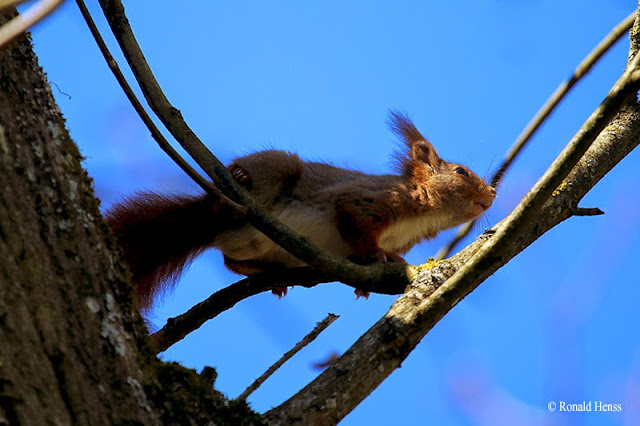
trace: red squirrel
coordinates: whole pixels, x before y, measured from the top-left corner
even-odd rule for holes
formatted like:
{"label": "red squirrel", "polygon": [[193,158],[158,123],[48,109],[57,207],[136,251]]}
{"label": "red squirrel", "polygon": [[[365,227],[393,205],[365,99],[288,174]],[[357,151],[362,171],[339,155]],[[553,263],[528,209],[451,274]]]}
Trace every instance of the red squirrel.
{"label": "red squirrel", "polygon": [[[302,161],[296,154],[274,150],[261,151],[234,160],[229,168],[234,179],[283,223],[321,248],[338,257],[347,257],[358,263],[377,261],[405,262],[401,256],[422,240],[434,237],[440,232],[476,218],[491,206],[496,195],[495,190],[467,168],[441,159],[433,147],[405,115],[391,112],[390,127],[406,144],[406,155],[399,158],[401,166],[398,175],[371,175],[322,163]],[[244,275],[306,265],[274,243],[214,196],[208,194],[196,196],[165,196],[154,193],[141,193],[116,205],[106,213],[106,218],[122,250],[131,271],[141,307],[148,308],[156,295],[171,286],[190,262],[204,250],[214,247],[223,252],[226,268]]]}

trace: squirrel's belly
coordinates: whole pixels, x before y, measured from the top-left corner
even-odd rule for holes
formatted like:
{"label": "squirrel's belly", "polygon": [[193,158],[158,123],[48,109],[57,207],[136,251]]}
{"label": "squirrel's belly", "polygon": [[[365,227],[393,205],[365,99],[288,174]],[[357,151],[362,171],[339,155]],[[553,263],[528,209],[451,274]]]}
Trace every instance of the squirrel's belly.
{"label": "squirrel's belly", "polygon": [[450,222],[446,216],[439,214],[431,214],[402,219],[392,224],[383,231],[378,242],[379,246],[386,251],[394,253],[404,253],[423,239],[434,237],[437,233],[444,229],[451,227]]}
{"label": "squirrel's belly", "polygon": [[[279,220],[296,232],[311,241],[321,249],[327,251],[337,257],[345,257],[351,254],[351,250],[341,237],[333,214],[320,209],[312,208],[303,208],[293,205],[282,210],[276,214]],[[248,225],[241,228],[224,231],[216,237],[215,246],[222,251],[225,256],[238,261],[256,260],[279,263],[286,267],[304,266],[302,262],[284,250],[259,231]]]}
{"label": "squirrel's belly", "polygon": [[267,246],[269,242],[268,238],[251,226],[247,225],[240,228],[229,229],[220,233],[215,239],[215,246],[226,256],[238,261],[262,259],[267,251]]}

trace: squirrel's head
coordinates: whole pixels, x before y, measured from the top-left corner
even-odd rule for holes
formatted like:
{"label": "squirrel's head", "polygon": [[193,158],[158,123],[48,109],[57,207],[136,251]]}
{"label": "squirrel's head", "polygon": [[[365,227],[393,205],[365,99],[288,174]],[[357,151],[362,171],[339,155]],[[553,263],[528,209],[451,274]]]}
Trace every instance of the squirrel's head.
{"label": "squirrel's head", "polygon": [[402,173],[411,180],[418,190],[426,196],[424,201],[432,208],[437,209],[446,214],[448,223],[452,227],[474,219],[484,213],[492,204],[496,196],[496,190],[468,168],[459,164],[450,163],[440,158],[433,146],[417,129],[408,117],[393,110],[390,114],[390,128],[407,143],[408,155],[402,157]]}

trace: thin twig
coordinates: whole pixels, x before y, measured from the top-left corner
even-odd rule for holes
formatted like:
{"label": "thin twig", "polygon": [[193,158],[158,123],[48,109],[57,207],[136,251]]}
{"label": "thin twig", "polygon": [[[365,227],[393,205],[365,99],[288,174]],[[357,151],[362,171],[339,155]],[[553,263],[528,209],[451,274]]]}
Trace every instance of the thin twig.
{"label": "thin twig", "polygon": [[[1,27],[0,28],[0,47],[22,34],[29,28],[50,14],[59,6],[60,6],[63,0],[41,0],[33,6],[23,13],[15,17]],[[19,3],[21,1],[12,1],[2,5],[3,8],[10,5]]]}
{"label": "thin twig", "polygon": [[83,0],[76,0],[77,5],[108,66],[130,102],[162,150],[193,180],[203,189],[208,193],[219,197],[224,202],[235,208],[240,212],[244,213],[245,209],[240,206],[223,195],[220,190],[209,181],[200,175],[170,144],[152,120],[133,91],[105,43]]}
{"label": "thin twig", "polygon": [[[497,189],[505,174],[526,145],[537,131],[559,104],[563,100],[578,81],[584,77],[607,51],[629,31],[635,19],[635,10],[615,27],[580,63],[569,78],[562,83],[558,87],[527,125],[510,148],[498,170],[494,173],[491,179],[491,186]],[[436,259],[443,259],[449,256],[462,239],[466,237],[476,223],[476,219],[462,226],[448,244],[439,250],[435,256]]]}
{"label": "thin twig", "polygon": [[278,369],[288,360],[294,356],[298,352],[318,337],[321,332],[322,332],[336,320],[339,316],[331,313],[323,320],[316,324],[315,328],[291,349],[286,353],[264,373],[236,398],[236,400],[245,400],[252,393]]}
{"label": "thin twig", "polygon": [[[163,352],[211,319],[231,308],[237,303],[247,298],[263,292],[271,290],[276,287],[295,286],[310,288],[322,283],[333,282],[310,267],[298,267],[278,272],[255,274],[226,287],[216,292],[181,315],[168,319],[166,324],[159,330],[150,336],[157,353]],[[385,294],[402,294],[406,287],[406,283],[399,282],[387,282],[360,289],[366,291]],[[401,265],[397,264],[389,267],[398,269],[400,274]]]}
{"label": "thin twig", "polygon": [[591,216],[604,215],[604,211],[603,211],[599,208],[590,208],[576,207],[576,208],[572,210],[572,215],[575,216]]}
{"label": "thin twig", "polygon": [[247,218],[251,224],[291,254],[335,280],[360,286],[369,283],[387,280],[385,268],[375,268],[355,264],[344,258],[337,258],[319,249],[312,243],[291,230],[263,208],[242,188],[235,183],[227,169],[206,147],[184,121],[179,110],[172,106],[166,97],[148,64],[132,31],[120,0],[99,0],[100,4],[111,28],[135,76],[150,107],[180,144],[216,184],[219,189],[231,199],[247,208]]}

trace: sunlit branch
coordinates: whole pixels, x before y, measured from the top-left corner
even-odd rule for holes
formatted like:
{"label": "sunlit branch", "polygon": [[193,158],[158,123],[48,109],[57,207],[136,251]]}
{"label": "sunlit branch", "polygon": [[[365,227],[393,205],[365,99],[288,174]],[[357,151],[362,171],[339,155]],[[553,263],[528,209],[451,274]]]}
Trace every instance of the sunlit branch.
{"label": "sunlit branch", "polygon": [[[15,17],[1,27],[0,28],[0,47],[22,34],[29,28],[49,15],[61,4],[63,0],[41,0],[33,6],[23,13]],[[0,9],[22,2],[20,1],[11,1],[0,3]]]}

